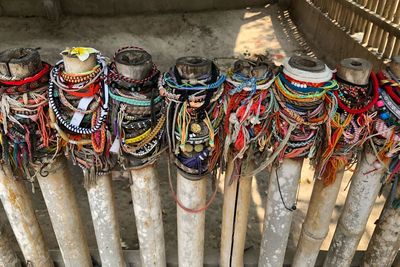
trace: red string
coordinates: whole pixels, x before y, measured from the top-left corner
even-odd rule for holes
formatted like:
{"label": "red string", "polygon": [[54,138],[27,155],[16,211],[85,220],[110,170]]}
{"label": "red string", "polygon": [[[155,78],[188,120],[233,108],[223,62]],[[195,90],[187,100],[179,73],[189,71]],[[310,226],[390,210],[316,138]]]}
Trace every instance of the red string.
{"label": "red string", "polygon": [[[388,83],[395,83],[397,82],[390,79],[390,78],[385,76],[381,70],[377,75],[380,81],[382,86],[385,90],[390,96],[397,104],[400,104],[400,97],[393,91],[393,87]],[[383,80],[389,80],[389,82],[384,83]]]}
{"label": "red string", "polygon": [[33,82],[37,81],[38,80],[47,73],[48,73],[50,69],[50,65],[48,63],[42,62],[43,66],[42,70],[33,76],[32,77],[28,77],[24,79],[20,80],[14,80],[10,81],[6,80],[0,80],[0,83],[7,85],[14,86],[18,86]]}
{"label": "red string", "polygon": [[[370,77],[372,81],[373,85],[373,99],[364,107],[360,109],[352,109],[348,107],[342,102],[338,96],[338,90],[334,91],[334,93],[337,99],[339,107],[345,111],[351,114],[360,114],[365,112],[371,109],[378,100],[379,96],[379,87],[378,80],[374,72],[371,72]],[[362,101],[361,98],[360,101]]]}

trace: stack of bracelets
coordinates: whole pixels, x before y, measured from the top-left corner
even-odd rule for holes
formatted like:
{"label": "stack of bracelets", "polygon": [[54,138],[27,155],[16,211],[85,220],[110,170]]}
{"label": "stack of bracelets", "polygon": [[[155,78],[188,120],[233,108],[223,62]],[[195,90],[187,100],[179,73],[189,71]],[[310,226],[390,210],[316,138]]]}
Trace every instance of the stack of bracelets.
{"label": "stack of bracelets", "polygon": [[[331,135],[325,139],[321,147],[321,157],[318,157],[316,162],[316,175],[321,176],[326,186],[332,184],[335,180],[337,170],[354,164],[357,158],[358,153],[367,139],[372,133],[372,123],[375,115],[373,108],[379,97],[378,86],[378,82],[375,74],[371,72],[369,78],[369,83],[365,85],[356,85],[342,79],[337,75],[336,77],[339,87],[334,93],[338,103],[338,108],[332,120],[327,124],[331,126]],[[348,59],[353,61],[356,59]]]}
{"label": "stack of bracelets", "polygon": [[[338,86],[335,80],[332,80],[332,71],[324,64],[318,60],[294,56],[284,60],[282,70],[277,76],[275,80],[275,85],[272,89],[275,97],[278,103],[277,111],[272,114],[271,128],[273,149],[275,150],[283,147],[278,158],[280,162],[284,158],[294,158],[307,157],[312,158],[315,154],[322,130],[321,125],[329,121],[335,112],[336,108],[336,102],[334,97],[331,97],[326,93],[331,90],[336,90]],[[305,70],[295,67],[298,61],[300,66],[304,61],[308,64],[318,67],[318,71]]]}
{"label": "stack of bracelets", "polygon": [[[110,66],[110,94],[112,106],[111,111],[111,128],[115,137],[114,144],[110,151],[119,154],[119,164],[125,169],[136,167],[141,167],[154,162],[162,147],[163,143],[162,141],[166,119],[162,98],[159,94],[157,85],[160,74],[155,64],[152,63],[151,56],[141,48],[133,47],[120,48],[115,54],[114,59]],[[129,65],[139,65],[139,67],[148,65],[142,79],[134,79],[124,76],[118,69],[118,65],[116,61],[125,63]],[[128,54],[135,55],[134,62],[130,62]]]}
{"label": "stack of bracelets", "polygon": [[37,72],[32,76],[21,79],[5,75],[0,75],[1,109],[1,138],[2,160],[4,165],[9,166],[14,176],[21,178],[26,178],[32,182],[37,174],[45,176],[44,167],[53,160],[59,151],[59,146],[54,134],[49,127],[47,88],[51,66],[44,62],[40,62],[40,57],[38,51],[31,49],[18,49],[5,52],[19,53],[22,58],[33,54],[40,66]]}
{"label": "stack of bracelets", "polygon": [[[83,73],[70,73],[66,71],[66,67],[63,60],[59,61],[51,71],[51,78],[48,89],[49,101],[52,112],[50,113],[53,127],[56,129],[60,137],[64,140],[66,156],[72,159],[72,162],[80,166],[84,172],[85,184],[95,183],[97,175],[102,175],[110,171],[112,166],[111,159],[109,155],[109,149],[111,142],[111,134],[108,129],[107,125],[109,90],[106,82],[107,74],[107,66],[103,57],[98,52],[90,56],[94,56],[97,63],[91,70]],[[82,48],[74,49],[64,51],[63,55],[67,57],[73,57],[73,52]]]}
{"label": "stack of bracelets", "polygon": [[266,134],[266,130],[271,126],[269,118],[274,106],[274,96],[269,90],[274,81],[275,77],[271,66],[263,56],[258,56],[254,60],[240,60],[236,61],[233,68],[228,71],[227,79],[225,85],[225,94],[227,97],[227,105],[224,122],[225,144],[225,159],[229,149],[234,153],[234,159],[238,158],[241,159],[245,156],[249,161],[264,162],[267,156],[268,149],[267,145],[269,137]]}
{"label": "stack of bracelets", "polygon": [[[224,92],[223,84],[225,80],[225,76],[220,74],[219,70],[215,64],[209,60],[204,58],[186,58],[177,59],[177,65],[172,68],[161,77],[159,85],[160,94],[166,98],[167,110],[167,127],[170,151],[175,155],[175,163],[178,169],[187,174],[186,177],[191,177],[197,180],[206,174],[214,171],[221,157],[222,151],[222,134],[221,127],[224,114],[223,103]],[[192,60],[195,62],[199,61],[211,66],[211,71],[207,74],[188,78],[182,76],[179,67],[183,65],[182,61]]]}
{"label": "stack of bracelets", "polygon": [[[400,144],[400,80],[390,68],[385,69],[387,70],[383,70],[378,73],[378,77],[380,85],[379,93],[380,93],[379,99],[376,103],[375,106],[378,113],[378,117],[375,122],[375,127],[376,135],[373,140],[374,145],[377,147],[375,152],[377,152],[379,162],[375,162],[375,167],[377,168],[383,165],[387,168],[389,176],[388,174],[385,178],[386,182],[394,180],[396,185],[400,170],[400,162],[399,158]],[[396,190],[396,186],[394,186],[394,191]]]}

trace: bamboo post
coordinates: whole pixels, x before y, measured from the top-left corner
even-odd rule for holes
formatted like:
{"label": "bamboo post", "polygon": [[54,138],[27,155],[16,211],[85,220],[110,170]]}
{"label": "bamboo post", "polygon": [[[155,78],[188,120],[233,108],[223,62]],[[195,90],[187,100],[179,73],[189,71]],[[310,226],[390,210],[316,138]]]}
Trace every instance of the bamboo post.
{"label": "bamboo post", "polygon": [[280,167],[274,166],[272,168],[269,183],[265,211],[263,236],[261,242],[261,247],[259,259],[259,266],[263,267],[276,266],[283,266],[287,243],[289,235],[293,212],[295,209],[294,204],[296,200],[296,193],[301,175],[301,171],[303,163],[303,159],[284,159]]}
{"label": "bamboo post", "polygon": [[79,212],[78,206],[67,165],[64,157],[58,157],[47,169],[48,175],[44,176],[38,175],[37,177],[46,205],[63,259],[64,263],[66,267],[83,266],[92,266],[92,264],[83,224]]}
{"label": "bamboo post", "polygon": [[[392,207],[391,197],[386,200],[385,207],[381,214],[369,243],[367,250],[364,256],[363,265],[361,266],[370,267],[380,267],[391,266],[397,254],[400,247],[400,233],[398,230],[400,226],[400,209]],[[393,58],[390,64],[391,71],[398,77],[400,77],[400,56],[398,56]],[[400,187],[398,184],[395,190],[400,194]]]}
{"label": "bamboo post", "polygon": [[[184,267],[202,267],[204,260],[204,242],[205,220],[205,210],[197,212],[192,212],[185,210],[177,204],[178,255],[179,266]],[[184,207],[191,209],[198,209],[206,205],[207,175],[194,178],[178,169],[177,178],[177,198]],[[211,73],[212,67],[211,61],[200,57],[182,57],[177,60],[176,65],[177,70],[183,79],[191,79],[201,77]]]}
{"label": "bamboo post", "polygon": [[323,180],[319,179],[315,180],[313,189],[306,217],[302,227],[301,233],[297,247],[296,253],[292,265],[293,267],[308,266],[314,266],[316,262],[321,246],[328,232],[332,214],[340,187],[344,173],[344,169],[340,169],[336,174],[336,179],[334,183],[326,187],[325,188]]}
{"label": "bamboo post", "polygon": [[6,231],[5,233],[4,225],[0,223],[0,267],[22,267],[21,263],[15,252],[12,248],[11,241],[7,235]]}
{"label": "bamboo post", "polygon": [[[48,249],[35,214],[31,199],[23,181],[15,179],[9,168],[5,166],[1,166],[0,179],[0,197],[14,233],[25,259],[26,263],[32,264],[38,266],[50,267],[54,266],[53,262],[49,254]],[[22,79],[34,75],[42,68],[42,64],[39,54],[36,50],[20,48],[7,50],[0,54],[0,74],[14,77],[18,79]]]}
{"label": "bamboo post", "polygon": [[[102,264],[102,266],[125,266],[125,262],[122,253],[119,228],[115,207],[115,202],[112,189],[111,174],[98,176],[94,184],[89,184],[87,188],[87,192],[97,243]],[[96,54],[91,54],[85,61],[81,61],[78,57],[67,53],[63,53],[64,66],[67,73],[80,73],[88,71],[94,68],[97,63],[96,58]]]}
{"label": "bamboo post", "polygon": [[248,177],[239,177],[242,169],[242,160],[237,159],[234,163],[231,157],[230,160],[228,158],[228,166],[225,174],[224,191],[224,198],[222,222],[221,237],[220,262],[220,267],[239,266],[244,266],[243,257],[244,253],[247,227],[248,215],[250,204],[251,190],[252,176]]}
{"label": "bamboo post", "polygon": [[373,169],[379,167],[374,163],[377,159],[374,153],[370,151],[369,146],[365,146],[361,159],[357,166],[356,170],[352,177],[352,181],[342,213],[337,224],[334,236],[324,263],[324,267],[343,266],[343,267],[350,266],[351,262],[363,233],[369,216],[371,212],[379,191],[381,183],[381,177],[383,173],[383,168]]}
{"label": "bamboo post", "polygon": [[[179,266],[184,267],[203,267],[204,257],[204,242],[205,220],[205,211],[195,213],[191,213],[184,210],[181,207],[177,206],[177,219],[178,241],[178,258]],[[205,176],[200,179],[195,181],[188,179],[185,174],[178,170],[177,177],[177,196],[181,203],[187,208],[194,209],[204,206],[206,203],[206,196],[207,180]]]}
{"label": "bamboo post", "polygon": [[[318,179],[315,181],[306,217],[302,229],[296,253],[293,262],[293,267],[308,266],[314,266],[321,246],[329,230],[329,225],[341,184],[344,173],[344,169],[342,168],[336,172],[336,179],[334,183],[325,187],[323,179]],[[372,67],[371,63],[365,60],[353,58],[342,60],[338,68],[338,76],[343,79],[353,84],[363,85],[368,84],[369,75]]]}
{"label": "bamboo post", "polygon": [[140,251],[142,266],[166,266],[166,261],[164,235],[161,204],[159,189],[159,183],[157,177],[157,172],[154,166],[150,165],[143,168],[131,171],[132,182],[131,189],[138,235],[140,247]]}
{"label": "bamboo post", "polygon": [[102,266],[112,267],[117,266],[122,267],[126,266],[122,252],[120,234],[118,220],[116,212],[114,194],[112,188],[112,178],[110,173],[106,175],[102,175],[97,177],[95,185],[89,185],[87,191],[91,214],[94,226],[95,233]]}
{"label": "bamboo post", "polygon": [[[137,230],[139,240],[141,260],[142,266],[166,266],[166,261],[164,235],[160,194],[159,183],[155,166],[152,164],[141,168],[131,170],[131,190]],[[119,73],[126,77],[137,80],[141,80],[147,76],[153,65],[151,55],[144,51],[140,50],[128,50],[118,54],[115,59],[116,67]]]}

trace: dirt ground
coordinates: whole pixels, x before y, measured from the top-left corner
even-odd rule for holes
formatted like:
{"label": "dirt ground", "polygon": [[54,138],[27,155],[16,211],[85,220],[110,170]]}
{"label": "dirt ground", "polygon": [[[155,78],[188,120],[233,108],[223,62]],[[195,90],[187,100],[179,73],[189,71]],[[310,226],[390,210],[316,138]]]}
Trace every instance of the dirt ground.
{"label": "dirt ground", "polygon": [[[278,65],[283,57],[295,54],[314,54],[297,31],[287,12],[282,11],[275,5],[268,5],[264,8],[250,8],[241,10],[194,13],[182,13],[158,15],[113,17],[65,17],[58,25],[39,18],[0,18],[0,50],[15,47],[40,47],[43,60],[53,63],[60,59],[59,52],[68,46],[93,46],[106,55],[111,57],[116,49],[129,45],[141,46],[152,54],[154,61],[163,72],[173,64],[176,58],[185,55],[198,55],[216,59],[217,63],[224,67],[232,63],[234,57],[246,52],[257,53],[269,53]],[[250,251],[258,251],[262,228],[267,187],[267,173],[261,173],[253,182],[246,248]],[[127,181],[115,181],[114,186],[122,239],[123,249],[139,249],[129,187]],[[158,166],[161,189],[166,246],[169,251],[176,250],[176,207],[168,188],[165,160],[160,160]],[[303,170],[297,211],[295,211],[289,243],[290,251],[295,248],[312,190],[313,173],[306,160]],[[222,199],[222,182],[221,182],[216,200],[206,214],[205,245],[207,249],[218,250],[220,242]],[[79,201],[82,216],[86,229],[90,247],[95,249],[96,245],[86,192],[82,185],[82,175],[80,170],[71,166],[72,174],[71,178]],[[35,209],[50,249],[57,249],[57,244],[40,190],[36,184],[36,192],[33,196]],[[321,248],[327,250],[347,192],[343,190],[349,180],[351,173],[346,173],[332,219],[329,234]],[[385,199],[379,198],[372,213],[365,233],[358,249],[365,250],[374,228],[373,222],[378,218]],[[6,217],[1,207],[0,220],[6,221]],[[6,228],[10,231],[9,223]]]}

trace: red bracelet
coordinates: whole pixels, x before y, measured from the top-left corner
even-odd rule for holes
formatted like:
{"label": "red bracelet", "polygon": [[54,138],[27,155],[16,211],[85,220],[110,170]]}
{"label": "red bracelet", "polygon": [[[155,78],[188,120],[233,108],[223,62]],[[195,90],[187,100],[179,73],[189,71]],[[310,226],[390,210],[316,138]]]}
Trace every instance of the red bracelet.
{"label": "red bracelet", "polygon": [[82,91],[71,91],[65,90],[66,93],[73,96],[81,98],[85,97],[89,97],[93,96],[99,91],[100,87],[100,83],[98,82],[97,82],[93,84],[90,84],[88,90]]}
{"label": "red bracelet", "polygon": [[13,86],[18,86],[33,82],[38,80],[47,73],[48,73],[50,69],[50,65],[48,63],[42,62],[43,66],[43,67],[40,72],[31,77],[28,77],[24,79],[20,80],[14,80],[10,81],[4,80],[0,80],[0,83],[7,85]]}
{"label": "red bracelet", "polygon": [[366,106],[358,110],[356,109],[352,109],[348,107],[342,102],[338,96],[338,90],[335,90],[334,93],[337,99],[339,107],[350,114],[360,114],[365,112],[371,109],[378,100],[379,98],[379,87],[378,80],[374,72],[371,72],[370,77],[371,81],[372,79],[373,87],[373,94],[374,92],[373,98],[370,103]]}
{"label": "red bracelet", "polygon": [[389,84],[392,83],[396,83],[396,82],[387,77],[381,70],[378,74],[378,77],[383,88],[389,95],[397,104],[400,104],[400,97],[393,91],[393,87]]}

